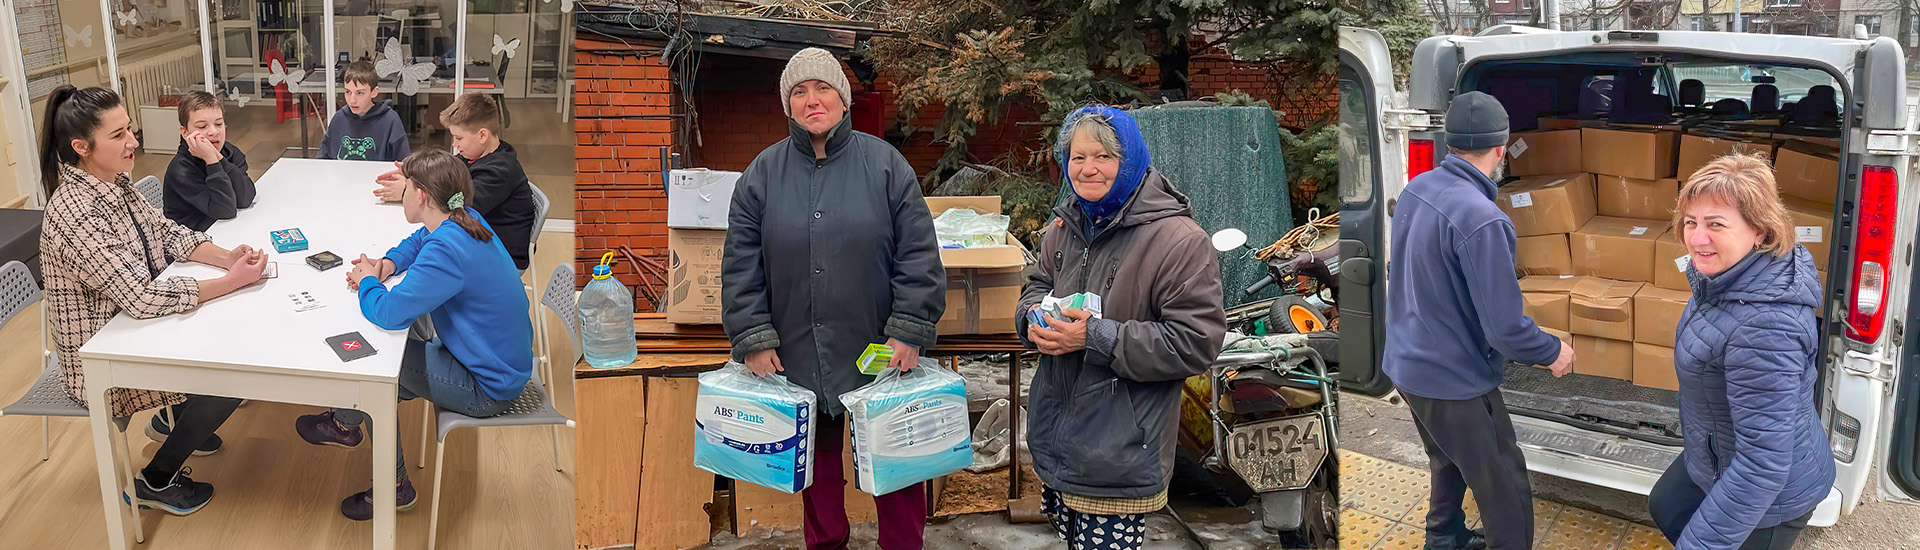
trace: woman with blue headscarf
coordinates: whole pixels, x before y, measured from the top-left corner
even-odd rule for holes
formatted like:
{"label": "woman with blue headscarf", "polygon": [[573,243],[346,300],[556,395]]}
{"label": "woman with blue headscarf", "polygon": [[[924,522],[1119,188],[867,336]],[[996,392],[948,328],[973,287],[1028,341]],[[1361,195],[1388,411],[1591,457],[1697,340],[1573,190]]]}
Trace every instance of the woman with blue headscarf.
{"label": "woman with blue headscarf", "polygon": [[1226,329],[1222,289],[1216,255],[1205,232],[1192,218],[1188,199],[1150,165],[1150,156],[1134,120],[1125,112],[1106,107],[1087,107],[1070,114],[1059,135],[1055,153],[1076,198],[1056,209],[1042,239],[1039,264],[1025,287],[1019,311],[1030,312],[1046,298],[1086,292],[1102,296],[1102,317],[1072,308],[1039,326],[1023,314],[1019,336],[1044,355],[1029,392],[1028,437],[1034,467],[1042,482],[1044,507],[1055,528],[1074,550],[1141,548],[1145,541],[1145,515],[1164,507],[1173,464],[1182,381],[1206,371],[1220,350]]}

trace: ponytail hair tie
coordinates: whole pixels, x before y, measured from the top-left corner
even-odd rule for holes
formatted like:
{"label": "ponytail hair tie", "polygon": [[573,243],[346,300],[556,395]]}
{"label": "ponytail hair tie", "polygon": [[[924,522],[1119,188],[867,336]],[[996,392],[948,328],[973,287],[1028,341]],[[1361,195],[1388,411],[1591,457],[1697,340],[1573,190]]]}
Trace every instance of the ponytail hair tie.
{"label": "ponytail hair tie", "polygon": [[448,199],[447,204],[450,211],[460,211],[464,206],[464,192],[458,192]]}

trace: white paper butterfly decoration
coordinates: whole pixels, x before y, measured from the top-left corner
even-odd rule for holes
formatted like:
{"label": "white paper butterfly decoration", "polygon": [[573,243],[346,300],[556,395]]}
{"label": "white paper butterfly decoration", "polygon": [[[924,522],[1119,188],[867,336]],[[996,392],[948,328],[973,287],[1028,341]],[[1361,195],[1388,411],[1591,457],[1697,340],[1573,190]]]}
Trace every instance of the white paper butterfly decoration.
{"label": "white paper butterfly decoration", "polygon": [[283,84],[287,84],[292,85],[301,82],[306,77],[306,71],[297,69],[290,71],[286,69],[280,60],[273,60],[270,65],[269,81],[271,85],[277,86]]}
{"label": "white paper butterfly decoration", "polygon": [[228,92],[228,98],[236,103],[240,107],[244,108],[252,98],[250,95],[243,94],[236,88],[230,88]]}
{"label": "white paper butterfly decoration", "polygon": [[[568,13],[573,12],[574,4],[574,0],[562,0],[562,11]],[[553,0],[543,0],[544,3],[551,3]]]}
{"label": "white paper butterfly decoration", "polygon": [[75,29],[69,25],[64,25],[65,42],[68,47],[74,47],[77,45],[83,45],[88,48],[93,46],[93,25],[87,25],[78,30]]}
{"label": "white paper butterfly decoration", "polygon": [[493,37],[492,54],[497,56],[503,53],[510,59],[514,58],[517,52],[517,48],[521,45],[522,40],[517,38],[510,41],[505,41],[500,35],[496,34]]}
{"label": "white paper butterfly decoration", "polygon": [[389,39],[386,46],[383,59],[376,62],[376,72],[383,78],[397,74],[399,83],[398,92],[410,96],[415,95],[420,91],[422,83],[432,75],[433,67],[432,63],[419,63],[409,64],[403,56],[404,47],[398,39]]}
{"label": "white paper butterfly decoration", "polygon": [[137,26],[139,21],[138,16],[138,12],[134,10],[116,12],[117,21],[120,26],[130,27]]}

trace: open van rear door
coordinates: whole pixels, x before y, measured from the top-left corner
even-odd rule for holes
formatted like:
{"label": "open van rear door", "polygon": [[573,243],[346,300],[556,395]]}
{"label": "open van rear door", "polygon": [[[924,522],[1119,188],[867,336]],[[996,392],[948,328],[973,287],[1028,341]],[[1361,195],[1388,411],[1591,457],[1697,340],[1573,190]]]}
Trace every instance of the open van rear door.
{"label": "open van rear door", "polygon": [[1379,368],[1384,343],[1385,263],[1388,215],[1386,203],[1404,184],[1404,136],[1389,132],[1384,122],[1395,86],[1388,46],[1382,34],[1370,29],[1343,27],[1339,30],[1339,145],[1341,214],[1340,267],[1341,286],[1340,315],[1343,326],[1340,344],[1341,359],[1339,377],[1343,388],[1371,395],[1383,395],[1392,389],[1391,383]]}

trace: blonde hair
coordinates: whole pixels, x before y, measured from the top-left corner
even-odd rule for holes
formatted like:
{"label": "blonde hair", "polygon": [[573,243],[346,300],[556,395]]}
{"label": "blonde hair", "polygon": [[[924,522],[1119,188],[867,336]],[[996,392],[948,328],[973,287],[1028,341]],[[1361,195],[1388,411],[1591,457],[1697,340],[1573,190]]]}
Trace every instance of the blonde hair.
{"label": "blonde hair", "polygon": [[1684,183],[1677,197],[1673,226],[1684,242],[1686,209],[1697,200],[1715,200],[1735,207],[1745,222],[1758,230],[1762,237],[1755,249],[1781,257],[1790,254],[1796,245],[1789,216],[1779,196],[1773,170],[1762,155],[1735,154],[1717,158],[1699,169]]}

